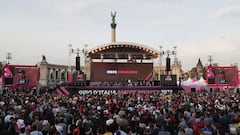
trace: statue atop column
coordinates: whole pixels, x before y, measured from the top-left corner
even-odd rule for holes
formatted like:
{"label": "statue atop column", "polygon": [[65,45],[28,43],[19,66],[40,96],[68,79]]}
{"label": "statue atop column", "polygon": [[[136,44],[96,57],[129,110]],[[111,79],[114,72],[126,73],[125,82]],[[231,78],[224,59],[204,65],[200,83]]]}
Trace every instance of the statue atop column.
{"label": "statue atop column", "polygon": [[112,11],[111,14],[112,20],[111,27],[115,29],[116,27],[115,16],[116,18],[116,12],[113,13]]}
{"label": "statue atop column", "polygon": [[112,22],[112,24],[116,24],[115,23],[116,12],[112,13],[114,12],[111,12]]}
{"label": "statue atop column", "polygon": [[42,59],[41,63],[47,63],[46,56],[44,55],[42,55]]}
{"label": "statue atop column", "polygon": [[46,56],[44,55],[42,55],[42,60],[46,60]]}

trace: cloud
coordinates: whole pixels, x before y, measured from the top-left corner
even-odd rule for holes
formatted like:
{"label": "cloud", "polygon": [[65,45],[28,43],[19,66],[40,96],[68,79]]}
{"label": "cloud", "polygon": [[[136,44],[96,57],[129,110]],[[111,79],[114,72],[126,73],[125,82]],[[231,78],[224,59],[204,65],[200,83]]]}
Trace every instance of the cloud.
{"label": "cloud", "polygon": [[53,9],[55,11],[66,14],[75,13],[84,12],[82,11],[87,12],[86,10],[90,10],[92,9],[94,5],[96,5],[100,3],[104,3],[108,0],[69,0],[65,1],[61,0],[59,1],[58,1],[54,4]]}
{"label": "cloud", "polygon": [[179,53],[179,57],[183,64],[183,67],[184,71],[191,70],[189,69],[197,65],[197,61],[200,57],[201,61],[202,59],[203,65],[208,64],[208,59],[210,55],[213,57],[213,61],[214,63],[218,63],[220,65],[230,65],[233,63],[239,62],[238,57],[240,54],[237,50],[239,50],[240,46],[238,46],[234,40],[238,40],[228,34],[221,34],[223,35],[210,37],[204,39],[200,39],[196,41],[183,43],[185,47],[179,47],[178,49]]}
{"label": "cloud", "polygon": [[161,12],[168,11],[176,7],[177,7],[176,3],[162,2],[157,2],[159,3],[154,2],[150,2],[143,5],[143,11],[145,12],[161,14]]}
{"label": "cloud", "polygon": [[230,7],[226,7],[218,11],[213,14],[213,17],[220,18],[236,17],[240,17],[240,6],[228,6]]}

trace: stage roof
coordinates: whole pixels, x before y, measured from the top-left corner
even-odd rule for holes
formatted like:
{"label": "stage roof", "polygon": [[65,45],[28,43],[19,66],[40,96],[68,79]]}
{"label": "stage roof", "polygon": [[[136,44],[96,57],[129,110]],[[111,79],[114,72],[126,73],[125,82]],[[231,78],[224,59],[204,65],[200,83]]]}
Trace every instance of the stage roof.
{"label": "stage roof", "polygon": [[91,58],[92,59],[130,59],[128,58],[135,59],[155,59],[159,56],[159,52],[156,50],[141,44],[129,42],[112,42],[114,43],[109,43],[101,45],[95,48],[91,49],[87,51],[87,56]]}

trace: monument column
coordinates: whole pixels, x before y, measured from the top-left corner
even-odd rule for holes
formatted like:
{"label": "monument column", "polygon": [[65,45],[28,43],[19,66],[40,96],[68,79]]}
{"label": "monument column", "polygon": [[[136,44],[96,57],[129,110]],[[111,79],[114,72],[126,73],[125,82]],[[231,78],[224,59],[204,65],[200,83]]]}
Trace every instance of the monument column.
{"label": "monument column", "polygon": [[52,76],[53,75],[52,81],[54,81],[55,83],[56,79],[56,70],[57,69],[53,68]]}
{"label": "monument column", "polygon": [[68,73],[67,75],[68,72],[65,68],[64,73],[64,81],[66,81],[67,83],[68,79]]}
{"label": "monument column", "polygon": [[116,42],[116,28],[117,24],[115,22],[116,12],[112,13],[111,11],[112,23],[111,22],[112,33],[111,37],[112,39],[111,40],[112,42]]}
{"label": "monument column", "polygon": [[41,72],[40,77],[39,84],[42,85],[47,85],[48,77],[47,79],[48,71],[48,63],[45,56],[43,54],[42,59],[42,60],[40,64],[40,74]]}

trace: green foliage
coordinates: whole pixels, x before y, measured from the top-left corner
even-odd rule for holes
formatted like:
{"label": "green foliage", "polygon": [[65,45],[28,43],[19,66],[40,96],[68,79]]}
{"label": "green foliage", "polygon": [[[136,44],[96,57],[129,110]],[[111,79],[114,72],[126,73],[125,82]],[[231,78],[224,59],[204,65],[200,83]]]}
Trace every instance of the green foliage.
{"label": "green foliage", "polygon": [[2,73],[3,64],[0,60],[0,75],[1,77]]}
{"label": "green foliage", "polygon": [[80,71],[76,71],[72,74],[83,74],[85,73],[81,70]]}
{"label": "green foliage", "polygon": [[204,67],[203,70],[203,77],[206,81],[206,73],[207,67]]}
{"label": "green foliage", "polygon": [[192,71],[190,74],[190,78],[194,78],[198,76],[198,73],[196,71]]}
{"label": "green foliage", "polygon": [[80,74],[84,74],[85,73],[81,70],[80,69]]}

